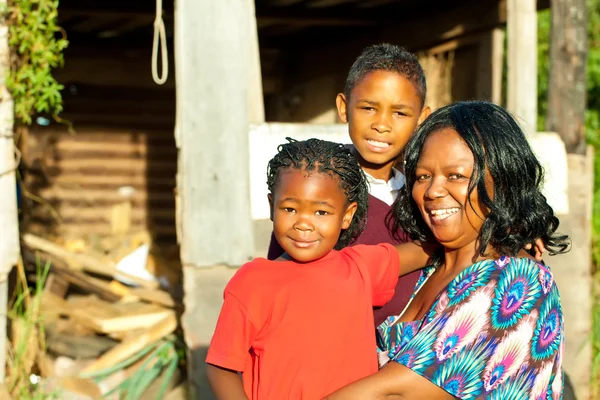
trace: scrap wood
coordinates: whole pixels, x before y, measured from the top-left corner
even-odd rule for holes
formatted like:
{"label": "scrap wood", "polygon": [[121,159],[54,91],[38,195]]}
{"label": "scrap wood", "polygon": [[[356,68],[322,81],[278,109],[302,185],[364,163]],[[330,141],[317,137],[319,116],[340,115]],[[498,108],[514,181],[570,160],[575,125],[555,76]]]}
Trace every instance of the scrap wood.
{"label": "scrap wood", "polygon": [[81,268],[89,272],[108,277],[114,278],[118,275],[143,287],[150,288],[157,288],[159,283],[146,280],[122,271],[117,271],[114,266],[97,259],[86,254],[74,253],[58,245],[40,237],[29,233],[22,234],[22,239],[25,244],[30,247],[64,259],[71,268],[77,269]]}
{"label": "scrap wood", "polygon": [[118,301],[123,297],[117,294],[110,288],[109,284],[99,279],[91,277],[80,271],[65,269],[55,265],[51,267],[51,271],[55,273],[68,282],[89,292],[97,295],[103,299],[109,301]]}
{"label": "scrap wood", "polygon": [[174,315],[174,311],[153,304],[137,302],[138,303],[110,303],[95,299],[84,306],[74,309],[71,315],[75,319],[99,332],[107,334],[115,332],[125,332],[137,329],[149,327],[159,321],[164,320],[166,316]]}
{"label": "scrap wood", "polygon": [[56,355],[66,356],[75,359],[84,359],[95,358],[106,352],[119,343],[107,337],[94,335],[87,336],[83,336],[62,331],[56,324],[48,324],[45,329],[47,337],[47,343],[48,351]]}
{"label": "scrap wood", "polygon": [[82,375],[87,375],[107,369],[125,360],[131,356],[139,352],[147,346],[160,340],[173,332],[177,329],[177,318],[173,315],[168,315],[167,317],[159,321],[138,336],[127,339],[101,356],[94,362],[82,370]]}
{"label": "scrap wood", "polygon": [[49,292],[61,298],[65,298],[69,288],[69,282],[54,273],[49,273],[45,283],[44,292]]}

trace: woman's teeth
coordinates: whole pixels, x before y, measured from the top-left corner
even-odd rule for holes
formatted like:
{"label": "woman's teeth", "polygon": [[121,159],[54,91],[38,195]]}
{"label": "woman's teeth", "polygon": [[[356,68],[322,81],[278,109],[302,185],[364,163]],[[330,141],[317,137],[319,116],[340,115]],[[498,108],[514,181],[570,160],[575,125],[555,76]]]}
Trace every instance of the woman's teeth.
{"label": "woman's teeth", "polygon": [[384,148],[386,148],[390,146],[390,144],[389,143],[381,142],[373,140],[367,140],[367,142],[371,145],[375,147]]}
{"label": "woman's teeth", "polygon": [[454,208],[431,210],[430,213],[434,218],[441,219],[445,218],[458,212],[460,208],[456,207]]}

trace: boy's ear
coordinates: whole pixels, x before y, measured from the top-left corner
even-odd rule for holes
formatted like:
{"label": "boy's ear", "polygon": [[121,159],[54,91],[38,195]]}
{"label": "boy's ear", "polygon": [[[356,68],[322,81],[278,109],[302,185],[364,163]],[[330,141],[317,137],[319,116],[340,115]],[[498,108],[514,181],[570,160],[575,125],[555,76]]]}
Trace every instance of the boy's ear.
{"label": "boy's ear", "polygon": [[274,212],[273,207],[273,197],[271,193],[268,193],[267,197],[268,197],[269,204],[270,210],[270,220],[273,221],[273,216]]}
{"label": "boy's ear", "polygon": [[419,115],[418,125],[421,125],[426,118],[431,114],[431,109],[429,106],[425,105],[422,110],[420,116]]}
{"label": "boy's ear", "polygon": [[348,123],[347,108],[347,101],[344,93],[339,93],[336,98],[336,105],[339,119],[344,123]]}
{"label": "boy's ear", "polygon": [[357,202],[353,202],[349,204],[344,213],[342,224],[342,229],[348,229],[352,221],[354,215],[357,209]]}

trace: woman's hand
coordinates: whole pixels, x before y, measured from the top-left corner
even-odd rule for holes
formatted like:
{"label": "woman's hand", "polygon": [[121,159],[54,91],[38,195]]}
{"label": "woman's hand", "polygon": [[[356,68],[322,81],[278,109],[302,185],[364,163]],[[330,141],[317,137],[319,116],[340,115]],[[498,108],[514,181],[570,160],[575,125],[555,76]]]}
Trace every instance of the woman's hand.
{"label": "woman's hand", "polygon": [[434,400],[451,400],[455,398],[448,393],[428,380],[405,366],[393,361],[391,361],[376,373],[346,386],[326,397],[324,400],[390,400],[394,399],[401,400],[419,400],[423,399]]}
{"label": "woman's hand", "polygon": [[541,238],[537,238],[533,244],[526,244],[524,247],[525,250],[530,251],[533,246],[535,253],[534,251],[534,256],[537,261],[540,262],[542,261],[543,253],[547,250],[543,241]]}

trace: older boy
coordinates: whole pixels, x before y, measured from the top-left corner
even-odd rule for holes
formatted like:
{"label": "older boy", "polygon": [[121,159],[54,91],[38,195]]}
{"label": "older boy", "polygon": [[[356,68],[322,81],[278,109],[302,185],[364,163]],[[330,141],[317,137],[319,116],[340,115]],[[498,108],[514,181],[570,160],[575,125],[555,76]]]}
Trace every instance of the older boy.
{"label": "older boy", "polygon": [[[387,44],[378,44],[366,48],[351,67],[346,80],[345,92],[337,95],[336,104],[340,120],[348,124],[350,137],[354,146],[353,152],[366,175],[369,186],[369,205],[367,227],[352,245],[388,243],[396,244],[405,242],[409,240],[403,232],[390,232],[386,223],[387,216],[400,188],[404,185],[404,176],[394,165],[415,129],[430,113],[429,107],[425,106],[426,84],[424,72],[415,55],[398,46]],[[395,288],[395,295],[386,305],[374,310],[375,327],[391,315],[398,315],[403,311],[413,292],[419,273],[414,272],[400,278]],[[268,258],[274,260],[284,252],[272,235]]]}

